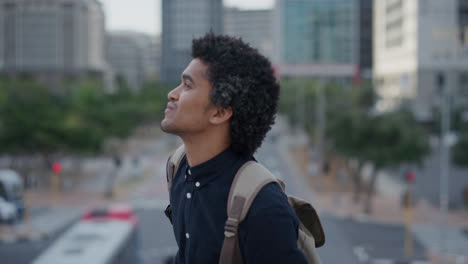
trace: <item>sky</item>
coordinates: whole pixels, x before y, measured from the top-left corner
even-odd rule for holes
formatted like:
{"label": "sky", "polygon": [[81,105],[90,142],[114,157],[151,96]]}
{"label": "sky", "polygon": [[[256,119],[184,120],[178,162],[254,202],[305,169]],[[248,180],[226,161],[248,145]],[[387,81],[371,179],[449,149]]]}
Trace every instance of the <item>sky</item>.
{"label": "sky", "polygon": [[[108,30],[132,30],[152,34],[159,34],[161,31],[161,0],[99,0],[102,2],[106,16],[106,26]],[[259,9],[272,7],[274,0],[224,0],[225,5],[238,7],[244,9]]]}

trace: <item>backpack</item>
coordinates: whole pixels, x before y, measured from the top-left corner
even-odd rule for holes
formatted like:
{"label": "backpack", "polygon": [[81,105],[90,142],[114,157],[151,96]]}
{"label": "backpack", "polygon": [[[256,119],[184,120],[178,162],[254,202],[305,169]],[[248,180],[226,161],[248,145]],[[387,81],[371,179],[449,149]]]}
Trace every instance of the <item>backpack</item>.
{"label": "backpack", "polygon": [[[239,224],[243,221],[247,214],[251,205],[259,191],[266,185],[272,182],[278,183],[284,192],[285,187],[284,183],[280,180],[274,177],[269,170],[262,165],[254,161],[250,161],[242,165],[235,176],[229,192],[227,210],[228,219],[226,221],[224,231],[225,236],[219,260],[219,264],[239,264],[243,263],[238,240],[236,235]],[[323,229],[317,213],[311,204],[299,198],[288,195],[288,202],[291,205],[300,221],[298,233],[298,247],[303,253],[309,264],[321,264],[315,249],[324,245],[325,241],[325,237]],[[185,154],[183,144],[170,156],[166,168],[169,194],[171,190],[172,181]],[[170,220],[172,210],[169,204],[165,212]]]}

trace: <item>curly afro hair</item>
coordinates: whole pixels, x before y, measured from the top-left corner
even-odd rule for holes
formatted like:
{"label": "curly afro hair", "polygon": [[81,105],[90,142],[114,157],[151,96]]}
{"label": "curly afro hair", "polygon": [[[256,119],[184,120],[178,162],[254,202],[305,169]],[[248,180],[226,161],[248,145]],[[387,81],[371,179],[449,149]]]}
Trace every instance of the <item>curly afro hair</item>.
{"label": "curly afro hair", "polygon": [[223,107],[232,107],[233,113],[230,122],[231,146],[235,152],[245,155],[252,155],[261,145],[267,133],[274,123],[276,114],[280,87],[274,75],[273,69],[269,60],[240,39],[224,35],[216,35],[208,32],[205,36],[192,41],[192,57],[199,59],[208,64],[208,77],[212,85],[211,100],[213,104]]}

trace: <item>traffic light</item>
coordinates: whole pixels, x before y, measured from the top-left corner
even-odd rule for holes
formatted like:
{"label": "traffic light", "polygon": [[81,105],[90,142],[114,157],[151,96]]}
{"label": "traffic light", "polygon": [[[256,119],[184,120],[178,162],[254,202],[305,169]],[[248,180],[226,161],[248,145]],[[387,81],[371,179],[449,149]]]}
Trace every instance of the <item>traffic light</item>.
{"label": "traffic light", "polygon": [[61,172],[62,171],[62,167],[60,163],[61,162],[54,162],[52,165],[52,171],[57,174]]}

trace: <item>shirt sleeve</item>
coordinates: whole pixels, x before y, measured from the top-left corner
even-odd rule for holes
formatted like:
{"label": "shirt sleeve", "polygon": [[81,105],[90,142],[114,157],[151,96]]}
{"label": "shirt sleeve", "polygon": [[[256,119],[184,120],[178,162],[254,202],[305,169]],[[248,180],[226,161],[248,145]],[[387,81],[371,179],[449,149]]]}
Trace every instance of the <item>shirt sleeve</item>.
{"label": "shirt sleeve", "polygon": [[299,223],[297,217],[288,202],[286,196],[276,183],[270,183],[263,188],[257,195],[245,219],[241,224],[239,228],[239,244],[245,264],[278,263],[307,263],[306,259],[297,246],[298,230]]}

